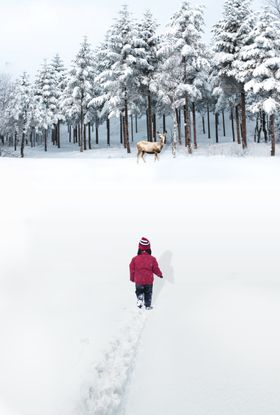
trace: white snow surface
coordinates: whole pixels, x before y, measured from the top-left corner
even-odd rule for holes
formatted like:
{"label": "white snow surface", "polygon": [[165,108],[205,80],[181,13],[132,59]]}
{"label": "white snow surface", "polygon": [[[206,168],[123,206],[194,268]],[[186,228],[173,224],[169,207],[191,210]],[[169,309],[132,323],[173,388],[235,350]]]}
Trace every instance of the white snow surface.
{"label": "white snow surface", "polygon": [[[93,157],[94,151],[82,154],[68,152],[64,158],[57,153],[55,158],[0,158],[1,188],[0,224],[1,228],[0,324],[1,328],[0,357],[0,415],[165,415],[201,415],[280,414],[280,336],[279,332],[280,314],[280,264],[279,260],[280,232],[280,166],[278,157],[227,157],[222,155],[189,157],[182,151],[175,160],[167,147],[156,164],[147,156],[147,163],[136,163],[135,154],[125,159],[121,150],[114,148],[110,159],[104,148],[104,158]],[[165,279],[155,279],[153,300],[154,310],[137,310],[133,284],[129,281],[128,266],[142,236],[150,239],[153,253],[157,258]]]}

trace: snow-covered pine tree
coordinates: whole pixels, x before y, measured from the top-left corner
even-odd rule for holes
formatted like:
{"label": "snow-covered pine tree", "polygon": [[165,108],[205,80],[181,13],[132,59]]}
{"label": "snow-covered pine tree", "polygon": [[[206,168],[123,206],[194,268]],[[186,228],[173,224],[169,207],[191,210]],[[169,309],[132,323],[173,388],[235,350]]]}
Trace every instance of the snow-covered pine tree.
{"label": "snow-covered pine tree", "polygon": [[54,115],[53,113],[46,103],[43,95],[37,95],[37,85],[35,84],[32,88],[33,99],[31,103],[29,115],[29,122],[30,126],[37,135],[44,139],[44,150],[47,151],[47,143],[48,133],[49,127],[53,125]]}
{"label": "snow-covered pine tree", "polygon": [[[143,56],[138,61],[138,68],[140,83],[140,93],[139,95],[140,99],[144,97],[143,107],[145,108],[147,120],[147,138],[149,142],[153,140],[153,102],[153,96],[151,90],[156,88],[154,84],[155,80],[154,75],[157,69],[158,62],[157,53],[159,42],[159,38],[156,33],[158,25],[150,10],[147,10],[144,14],[142,19],[137,27],[138,37],[142,42],[138,44],[144,51]],[[137,105],[141,106],[141,102]]]}
{"label": "snow-covered pine tree", "polygon": [[[227,111],[231,120],[232,134],[233,141],[237,140],[238,144],[241,144],[240,133],[240,124],[239,113],[240,99],[239,94],[234,94],[230,88],[230,90],[222,88],[219,76],[219,67],[214,58],[211,64],[211,68],[209,76],[209,83],[212,95],[208,100],[209,106],[214,113],[215,117],[216,143],[218,140],[218,121],[220,116],[222,117],[224,137],[225,135],[225,123],[224,119],[225,115],[225,111]],[[235,121],[236,127],[234,124]]]}
{"label": "snow-covered pine tree", "polygon": [[173,118],[175,123],[176,118],[174,113],[176,108],[183,106],[184,110],[185,140],[185,144],[188,149],[189,153],[191,153],[190,103],[195,101],[201,97],[201,93],[200,89],[202,85],[201,78],[201,73],[209,64],[205,46],[202,41],[202,35],[204,22],[203,13],[203,8],[200,6],[192,6],[189,2],[184,1],[179,11],[172,16],[167,32],[158,53],[162,63],[159,72],[159,81],[163,84],[163,88],[160,88],[159,93],[161,100],[170,101],[174,115]]}
{"label": "snow-covered pine tree", "polygon": [[[9,130],[8,125],[8,121],[9,117],[8,116],[7,111],[10,105],[10,103],[14,94],[13,95],[14,90],[14,86],[12,82],[11,77],[7,74],[2,73],[1,75],[0,73],[0,143],[4,144],[5,140],[5,136],[7,135]],[[0,154],[1,156],[1,151]]]}
{"label": "snow-covered pine tree", "polygon": [[208,50],[208,61],[209,63],[207,67],[203,68],[200,75],[201,84],[200,88],[201,96],[196,102],[196,105],[199,112],[201,114],[203,127],[203,133],[206,134],[206,121],[207,123],[207,131],[208,139],[212,138],[211,137],[210,120],[210,112],[215,111],[215,107],[216,101],[215,97],[213,94],[213,90],[215,86],[216,76],[215,67],[213,57],[210,50]]}
{"label": "snow-covered pine tree", "polygon": [[157,95],[157,111],[163,115],[171,115],[173,122],[173,142],[177,142],[176,133],[178,127],[176,110],[180,105],[180,101],[177,97],[178,80],[180,79],[181,74],[181,70],[178,64],[178,56],[171,53],[172,47],[170,39],[166,35],[161,38],[160,46],[158,53],[159,65],[152,84],[152,92]]}
{"label": "snow-covered pine tree", "polygon": [[74,106],[73,92],[73,88],[68,85],[71,76],[70,69],[66,73],[66,85],[60,99],[59,106],[61,110],[65,120],[67,122],[69,135],[69,143],[72,139],[72,127],[73,129],[73,142],[76,143],[77,141],[77,133],[79,122],[80,124],[79,117],[79,110],[75,104]]}
{"label": "snow-covered pine tree", "polygon": [[55,83],[54,84],[54,92],[56,99],[56,103],[57,107],[56,110],[56,114],[55,135],[55,141],[59,149],[61,147],[60,136],[60,124],[64,117],[61,110],[60,105],[62,95],[64,90],[66,86],[66,71],[62,60],[58,53],[56,54],[53,59],[50,65],[51,69],[53,73]]}
{"label": "snow-covered pine tree", "polygon": [[[246,107],[245,102],[244,80],[239,75],[239,53],[241,49],[248,41],[253,23],[251,5],[251,0],[226,0],[224,6],[223,18],[214,26],[213,30],[215,45],[215,59],[218,65],[220,82],[221,88],[229,95],[239,93],[242,116],[242,143],[243,149],[247,147]],[[238,61],[238,65],[234,62]]]}
{"label": "snow-covered pine tree", "polygon": [[106,44],[107,62],[104,69],[96,79],[102,91],[101,96],[94,98],[89,105],[97,106],[104,105],[104,110],[108,111],[109,118],[116,116],[122,116],[123,122],[123,126],[124,146],[130,154],[129,132],[128,125],[128,113],[135,111],[135,105],[138,101],[140,84],[138,68],[142,58],[144,60],[144,49],[141,47],[143,43],[137,36],[135,25],[130,16],[127,6],[123,6],[119,13],[119,16],[108,32]]}
{"label": "snow-covered pine tree", "polygon": [[35,98],[40,109],[45,113],[43,117],[47,123],[43,123],[45,126],[44,131],[45,147],[45,151],[47,151],[47,145],[49,130],[50,126],[52,128],[55,123],[57,122],[58,104],[56,86],[56,80],[54,72],[52,67],[45,61],[42,67],[40,71],[39,69],[35,82]]}
{"label": "snow-covered pine tree", "polygon": [[[157,56],[157,64],[155,73],[153,75],[153,79],[150,85],[151,92],[156,98],[156,111],[162,118],[162,129],[163,133],[167,131],[166,126],[166,117],[169,116],[173,117],[176,112],[177,107],[175,107],[176,96],[175,98],[176,83],[173,78],[174,73],[178,77],[177,69],[172,64],[173,59],[170,57],[170,62],[166,60],[170,50],[170,42],[166,33],[163,33],[158,36]],[[176,116],[173,121],[176,123]],[[178,124],[178,131],[180,128]],[[180,133],[179,135],[179,141],[180,139]]]}
{"label": "snow-covered pine tree", "polygon": [[89,142],[89,148],[91,148],[90,135],[90,124],[95,124],[96,134],[96,143],[98,140],[98,126],[106,121],[107,133],[107,145],[110,146],[110,130],[109,109],[107,104],[109,98],[105,92],[105,95],[98,79],[99,75],[105,71],[110,69],[113,62],[110,58],[108,52],[107,43],[107,39],[108,33],[106,35],[105,41],[100,44],[93,52],[93,61],[94,81],[93,85],[92,98],[88,105],[88,114],[87,116],[88,120]]}
{"label": "snow-covered pine tree", "polygon": [[200,109],[202,101],[207,99],[210,93],[209,88],[209,79],[211,64],[211,53],[201,41],[197,50],[197,55],[195,59],[194,58],[195,64],[196,72],[195,76],[193,80],[193,85],[195,88],[191,96],[192,102],[192,108],[193,130],[193,134],[194,148],[197,148],[196,120],[196,111]]}
{"label": "snow-covered pine tree", "polygon": [[80,124],[80,135],[79,140],[81,153],[86,147],[84,130],[86,121],[87,123],[88,106],[93,96],[94,73],[93,64],[93,57],[90,44],[85,36],[79,51],[73,62],[72,68],[69,73],[65,90],[63,94],[62,103],[64,113],[68,119],[74,120]]}
{"label": "snow-covered pine tree", "polygon": [[244,55],[246,55],[249,68],[251,74],[251,78],[245,85],[245,90],[250,92],[253,99],[250,109],[253,113],[257,113],[261,111],[269,115],[271,127],[271,155],[275,156],[275,114],[280,110],[280,44],[278,28],[278,23],[267,7],[259,17],[259,19],[253,32],[253,43],[250,47],[243,50]]}
{"label": "snow-covered pine tree", "polygon": [[217,65],[215,64],[215,60],[212,60],[212,66],[209,75],[208,82],[209,80],[209,86],[211,91],[211,95],[212,96],[208,97],[207,103],[208,109],[207,107],[208,115],[208,123],[210,123],[210,111],[214,113],[215,123],[215,135],[216,143],[220,142],[219,141],[218,125],[219,117],[219,112],[220,112],[225,95],[220,85],[218,74]]}
{"label": "snow-covered pine tree", "polygon": [[10,114],[12,118],[17,131],[17,136],[21,141],[21,157],[24,157],[24,149],[26,137],[29,131],[29,115],[30,107],[32,99],[31,86],[28,73],[24,72],[21,76],[16,82],[14,96],[10,104],[11,108]]}

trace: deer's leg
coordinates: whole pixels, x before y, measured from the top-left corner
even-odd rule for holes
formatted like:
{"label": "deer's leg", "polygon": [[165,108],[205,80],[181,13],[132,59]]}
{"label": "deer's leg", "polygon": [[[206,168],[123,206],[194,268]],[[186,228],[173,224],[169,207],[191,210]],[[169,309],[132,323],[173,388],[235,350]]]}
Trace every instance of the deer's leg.
{"label": "deer's leg", "polygon": [[145,154],[143,150],[142,153],[142,158],[145,163],[144,154]]}
{"label": "deer's leg", "polygon": [[139,163],[139,159],[141,152],[142,151],[138,150],[137,157],[137,163]]}

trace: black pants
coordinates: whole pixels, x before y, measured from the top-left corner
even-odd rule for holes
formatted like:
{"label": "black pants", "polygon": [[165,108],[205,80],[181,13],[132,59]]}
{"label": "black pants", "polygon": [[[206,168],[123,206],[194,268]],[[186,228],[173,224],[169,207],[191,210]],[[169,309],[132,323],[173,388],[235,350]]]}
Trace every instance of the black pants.
{"label": "black pants", "polygon": [[140,285],[136,284],[136,292],[135,290],[136,295],[139,300],[144,300],[145,305],[146,307],[150,307],[151,305],[152,297],[153,285]]}

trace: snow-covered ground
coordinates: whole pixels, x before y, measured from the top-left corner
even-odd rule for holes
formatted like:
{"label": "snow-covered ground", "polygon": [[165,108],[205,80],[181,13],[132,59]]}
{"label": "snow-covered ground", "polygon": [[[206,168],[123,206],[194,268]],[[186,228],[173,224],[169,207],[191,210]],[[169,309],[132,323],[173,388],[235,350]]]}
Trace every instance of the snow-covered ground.
{"label": "snow-covered ground", "polygon": [[[0,410],[3,415],[139,415],[145,413],[149,415],[191,414],[202,415],[279,414],[280,406],[280,333],[280,283],[279,243],[280,239],[280,167],[278,158],[216,156],[186,157],[183,151],[175,160],[167,147],[159,162],[155,163],[147,156],[147,163],[136,163],[135,156],[123,157],[123,150],[115,149],[115,158],[86,156],[24,159],[0,158],[1,190],[0,225],[1,232],[0,321],[1,331],[0,354]],[[143,235],[149,238],[165,278],[155,280],[154,311],[148,312],[136,309],[133,285],[129,282],[128,263],[137,250],[138,242]]]}

